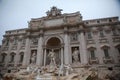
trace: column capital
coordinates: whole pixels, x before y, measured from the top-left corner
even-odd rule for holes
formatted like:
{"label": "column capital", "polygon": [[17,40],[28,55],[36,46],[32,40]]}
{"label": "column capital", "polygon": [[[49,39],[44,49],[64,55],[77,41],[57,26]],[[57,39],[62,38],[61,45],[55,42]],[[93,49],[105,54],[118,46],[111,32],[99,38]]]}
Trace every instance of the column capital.
{"label": "column capital", "polygon": [[10,38],[9,41],[12,43],[14,40],[14,38]]}
{"label": "column capital", "polygon": [[25,38],[30,38],[30,32],[27,32],[25,36]]}
{"label": "column capital", "polygon": [[39,36],[42,37],[43,37],[43,35],[44,33],[42,28],[40,28],[39,32]]}
{"label": "column capital", "polygon": [[43,37],[43,33],[39,33],[39,37]]}
{"label": "column capital", "polygon": [[78,33],[84,32],[84,28],[83,25],[79,25]]}
{"label": "column capital", "polygon": [[64,29],[64,33],[67,34],[69,33],[68,28],[68,26],[65,26]]}
{"label": "column capital", "polygon": [[18,39],[18,41],[23,41],[21,40],[25,37],[23,36],[19,36]]}

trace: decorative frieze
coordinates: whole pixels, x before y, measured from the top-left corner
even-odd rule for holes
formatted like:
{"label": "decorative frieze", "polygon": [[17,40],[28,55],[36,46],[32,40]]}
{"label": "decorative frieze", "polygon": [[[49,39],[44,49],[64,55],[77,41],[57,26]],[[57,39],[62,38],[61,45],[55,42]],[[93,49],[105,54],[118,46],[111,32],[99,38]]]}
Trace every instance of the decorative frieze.
{"label": "decorative frieze", "polygon": [[78,41],[78,33],[77,32],[73,32],[71,33],[70,34],[70,41],[73,42]]}
{"label": "decorative frieze", "polygon": [[38,38],[31,38],[31,46],[36,45],[38,45]]}

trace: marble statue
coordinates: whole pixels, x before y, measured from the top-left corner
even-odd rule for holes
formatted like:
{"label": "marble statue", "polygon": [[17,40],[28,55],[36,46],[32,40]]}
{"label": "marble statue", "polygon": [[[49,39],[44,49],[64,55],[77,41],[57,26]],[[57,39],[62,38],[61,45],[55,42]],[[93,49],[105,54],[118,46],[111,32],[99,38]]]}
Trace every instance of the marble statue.
{"label": "marble statue", "polygon": [[36,55],[35,51],[34,51],[31,57],[31,59],[30,59],[32,64],[35,64],[36,62]]}
{"label": "marble statue", "polygon": [[64,66],[66,71],[65,75],[67,76],[72,72],[70,71],[74,71],[73,70],[70,64]]}
{"label": "marble statue", "polygon": [[49,9],[46,13],[48,17],[57,16],[61,15],[61,13],[62,9],[58,9],[57,7],[53,6],[49,12]]}
{"label": "marble statue", "polygon": [[56,67],[55,56],[54,50],[53,49],[49,52],[48,57],[50,57],[50,61],[49,68],[49,72],[51,72],[55,71]]}
{"label": "marble statue", "polygon": [[79,55],[79,51],[76,47],[72,55],[74,60],[74,62],[78,62],[79,60],[78,53]]}
{"label": "marble statue", "polygon": [[62,63],[59,68],[58,75],[59,77],[60,75],[63,76],[64,72],[64,65]]}
{"label": "marble statue", "polygon": [[53,50],[53,49],[49,52],[48,57],[50,57],[51,62],[50,63],[50,64],[53,63],[55,64],[55,54]]}

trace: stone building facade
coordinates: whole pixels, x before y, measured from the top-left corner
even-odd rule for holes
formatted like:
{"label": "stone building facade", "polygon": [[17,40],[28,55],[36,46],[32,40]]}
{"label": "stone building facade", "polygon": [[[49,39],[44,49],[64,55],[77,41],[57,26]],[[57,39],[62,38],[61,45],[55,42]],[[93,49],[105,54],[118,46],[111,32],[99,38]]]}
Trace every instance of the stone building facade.
{"label": "stone building facade", "polygon": [[[47,16],[39,18],[32,18],[28,24],[28,28],[13,30],[6,31],[2,42],[0,54],[0,67],[3,68],[23,67],[27,66],[32,63],[31,62],[31,58],[34,52],[35,56],[35,64],[39,66],[45,66],[49,64],[50,60],[48,56],[48,53],[53,49],[55,53],[55,60],[57,65],[64,64],[70,64],[72,65],[74,63],[78,64],[76,61],[75,57],[78,57],[77,61],[81,65],[103,65],[112,64],[112,65],[120,63],[120,22],[118,18],[119,17],[113,17],[97,19],[87,20],[82,20],[82,16],[81,16],[80,12],[70,13],[65,13],[63,14],[61,13],[62,9],[59,9],[55,7],[53,7],[48,11],[46,12]],[[76,49],[78,51],[76,55],[74,57],[74,53]]]}

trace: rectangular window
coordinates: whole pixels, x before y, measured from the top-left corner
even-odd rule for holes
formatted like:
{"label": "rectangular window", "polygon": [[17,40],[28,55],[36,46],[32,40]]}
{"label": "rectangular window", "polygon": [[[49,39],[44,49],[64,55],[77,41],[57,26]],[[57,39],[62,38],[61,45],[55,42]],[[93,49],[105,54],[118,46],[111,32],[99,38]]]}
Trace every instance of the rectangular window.
{"label": "rectangular window", "polygon": [[91,32],[87,32],[87,35],[88,39],[92,39],[92,35]]}
{"label": "rectangular window", "polygon": [[109,58],[109,56],[108,49],[104,49],[103,51],[104,51],[105,58]]}
{"label": "rectangular window", "polygon": [[5,46],[9,46],[9,40],[7,40],[5,44]]}
{"label": "rectangular window", "polygon": [[22,44],[25,45],[25,39],[22,39]]}
{"label": "rectangular window", "polygon": [[98,33],[100,33],[100,37],[104,37],[104,35],[103,30],[99,30],[101,31]]}
{"label": "rectangular window", "polygon": [[95,54],[94,50],[92,50],[90,51],[91,57],[91,59],[95,59]]}
{"label": "rectangular window", "polygon": [[112,32],[114,36],[118,35],[116,29],[112,29]]}
{"label": "rectangular window", "polygon": [[15,38],[13,44],[16,45],[17,45],[17,40]]}

